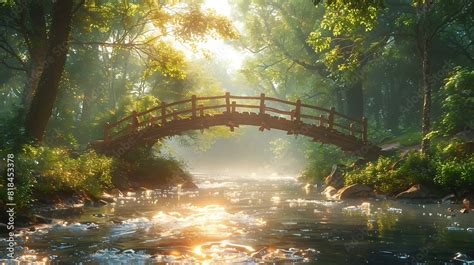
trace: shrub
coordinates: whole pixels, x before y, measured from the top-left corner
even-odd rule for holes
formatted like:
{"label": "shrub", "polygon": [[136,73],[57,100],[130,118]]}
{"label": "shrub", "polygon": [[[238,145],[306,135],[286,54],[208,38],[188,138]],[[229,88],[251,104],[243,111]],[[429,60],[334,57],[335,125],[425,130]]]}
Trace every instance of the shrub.
{"label": "shrub", "polygon": [[97,154],[93,151],[88,151],[76,157],[72,157],[68,150],[63,148],[41,147],[36,147],[28,145],[23,148],[22,152],[18,157],[18,174],[34,182],[34,190],[43,194],[48,194],[56,192],[83,191],[87,192],[92,195],[97,195],[104,189],[111,185],[111,173],[112,159]]}
{"label": "shrub", "polygon": [[472,157],[466,160],[462,159],[454,159],[442,162],[440,160],[437,164],[437,172],[434,178],[434,182],[446,191],[455,192],[471,191],[474,190],[474,159]]}
{"label": "shrub", "polygon": [[402,159],[398,166],[395,170],[393,177],[402,179],[412,182],[408,184],[416,183],[421,184],[431,185],[433,177],[436,173],[436,170],[433,161],[426,156],[414,151],[406,155],[404,159]]}
{"label": "shrub", "polygon": [[392,169],[394,163],[394,159],[387,157],[380,157],[377,161],[373,162],[369,162],[365,167],[360,168],[350,171],[345,174],[345,179],[346,185],[349,185],[357,183],[367,185],[375,189],[376,191],[386,193],[391,193],[400,191],[404,189],[412,182],[409,176],[398,174],[397,170]]}
{"label": "shrub", "polygon": [[330,174],[334,163],[340,163],[349,162],[348,156],[342,151],[336,147],[328,145],[317,144],[312,148],[308,151],[306,155],[309,161],[311,161],[309,165],[304,169],[300,175],[304,180],[314,183],[323,183],[326,176]]}
{"label": "shrub", "polygon": [[471,127],[474,123],[474,91],[472,87],[474,82],[474,71],[457,67],[446,80],[445,84],[441,90],[443,115],[442,115],[440,123],[441,127],[441,131],[445,134],[453,134]]}
{"label": "shrub", "polygon": [[158,155],[151,146],[143,146],[132,150],[121,158],[116,159],[114,163],[113,180],[114,185],[120,188],[126,188],[132,183],[143,187],[150,188],[162,187],[171,185],[175,185],[190,180],[190,176],[182,169],[184,165],[172,157],[165,157]]}

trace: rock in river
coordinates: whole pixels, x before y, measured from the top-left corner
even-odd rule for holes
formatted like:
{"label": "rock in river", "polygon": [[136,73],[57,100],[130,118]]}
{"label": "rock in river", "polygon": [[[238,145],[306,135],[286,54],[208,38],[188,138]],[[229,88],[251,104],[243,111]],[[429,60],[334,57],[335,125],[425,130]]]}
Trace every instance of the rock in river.
{"label": "rock in river", "polygon": [[191,190],[195,190],[199,189],[197,185],[192,182],[192,181],[189,180],[187,181],[186,182],[182,184],[182,189]]}
{"label": "rock in river", "polygon": [[331,186],[327,186],[321,194],[326,196],[328,198],[332,198],[332,196],[336,194],[337,190],[337,189]]}
{"label": "rock in river", "polygon": [[395,196],[396,199],[431,199],[436,198],[436,196],[434,192],[425,186],[418,184],[416,184],[407,190],[402,192]]}
{"label": "rock in river", "polygon": [[373,197],[374,193],[372,189],[368,186],[363,184],[355,184],[339,189],[337,193],[333,196],[338,199],[362,198]]}
{"label": "rock in river", "polygon": [[332,171],[325,179],[325,184],[328,186],[332,186],[338,189],[344,186],[344,178],[343,174],[344,166],[342,165],[334,165],[332,169]]}

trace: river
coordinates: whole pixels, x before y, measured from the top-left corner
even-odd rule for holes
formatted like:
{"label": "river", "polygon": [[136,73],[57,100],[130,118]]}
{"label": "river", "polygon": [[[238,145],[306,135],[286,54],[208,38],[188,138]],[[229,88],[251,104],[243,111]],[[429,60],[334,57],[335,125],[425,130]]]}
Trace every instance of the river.
{"label": "river", "polygon": [[[211,264],[255,264],[259,263],[278,264],[451,264],[450,260],[459,253],[474,257],[474,213],[453,215],[448,208],[458,212],[460,205],[438,204],[409,204],[388,200],[365,200],[329,201],[324,199],[316,188],[299,183],[294,178],[281,176],[255,177],[210,175],[196,174],[195,179],[200,189],[196,191],[184,191],[178,187],[168,190],[131,192],[115,197],[116,202],[100,208],[87,208],[78,216],[57,220],[54,224],[40,227],[33,231],[21,231],[17,236],[19,259],[6,264]],[[0,244],[6,247],[6,238],[1,238]],[[0,253],[4,257],[5,252],[3,247]]]}

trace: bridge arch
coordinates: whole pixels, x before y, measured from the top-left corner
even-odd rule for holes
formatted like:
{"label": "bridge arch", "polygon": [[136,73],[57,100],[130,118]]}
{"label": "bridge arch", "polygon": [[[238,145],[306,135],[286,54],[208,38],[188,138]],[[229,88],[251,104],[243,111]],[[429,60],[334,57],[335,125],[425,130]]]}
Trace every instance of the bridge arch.
{"label": "bridge arch", "polygon": [[343,151],[350,152],[362,157],[371,158],[378,156],[380,152],[380,148],[369,143],[367,137],[367,121],[364,117],[359,120],[335,111],[335,107],[329,109],[302,103],[300,99],[293,102],[266,96],[262,94],[258,96],[237,96],[226,93],[221,96],[208,96],[198,97],[194,95],[191,98],[171,103],[165,103],[142,112],[135,112],[113,123],[107,123],[104,127],[103,139],[95,141],[91,144],[94,149],[101,153],[120,156],[137,145],[155,142],[159,139],[180,134],[192,130],[201,130],[215,126],[227,126],[232,131],[241,125],[257,126],[262,131],[273,129],[285,131],[290,135],[303,135],[321,143],[332,144],[340,147]]}

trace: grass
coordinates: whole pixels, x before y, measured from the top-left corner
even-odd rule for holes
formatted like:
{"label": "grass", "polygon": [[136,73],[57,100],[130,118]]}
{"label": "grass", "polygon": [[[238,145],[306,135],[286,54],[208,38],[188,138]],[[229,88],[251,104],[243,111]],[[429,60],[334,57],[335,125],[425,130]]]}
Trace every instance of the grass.
{"label": "grass", "polygon": [[404,146],[413,146],[417,145],[421,143],[421,132],[418,130],[411,130],[406,132],[405,132],[393,138],[383,142],[382,144],[390,144],[399,143]]}

